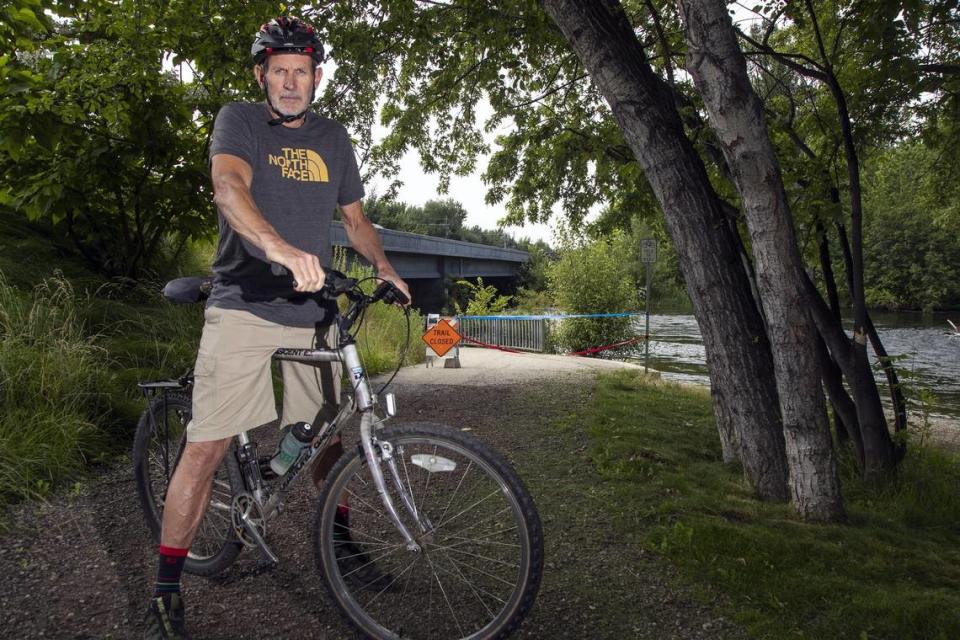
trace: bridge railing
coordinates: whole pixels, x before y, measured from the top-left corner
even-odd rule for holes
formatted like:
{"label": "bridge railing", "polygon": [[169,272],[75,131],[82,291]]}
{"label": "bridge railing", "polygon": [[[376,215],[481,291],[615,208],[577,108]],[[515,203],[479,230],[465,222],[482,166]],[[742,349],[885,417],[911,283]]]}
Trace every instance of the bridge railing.
{"label": "bridge railing", "polygon": [[458,316],[457,330],[465,339],[462,344],[466,346],[478,343],[488,346],[494,346],[525,351],[538,352],[547,351],[548,319],[536,317],[486,316]]}

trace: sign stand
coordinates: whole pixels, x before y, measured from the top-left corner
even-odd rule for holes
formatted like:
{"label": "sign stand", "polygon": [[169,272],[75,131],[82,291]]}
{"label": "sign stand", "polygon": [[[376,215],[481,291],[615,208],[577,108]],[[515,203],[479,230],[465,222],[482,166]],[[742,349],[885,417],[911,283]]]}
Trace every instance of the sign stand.
{"label": "sign stand", "polygon": [[646,277],[646,281],[645,304],[646,308],[645,333],[644,339],[645,345],[645,355],[644,364],[645,374],[648,373],[649,365],[650,319],[650,305],[652,281],[652,272],[651,265],[656,262],[658,249],[657,240],[653,238],[646,238],[641,240],[641,262],[645,265]]}
{"label": "sign stand", "polygon": [[427,314],[427,329],[421,338],[427,344],[425,366],[429,367],[433,366],[436,360],[444,360],[444,368],[461,368],[459,353],[459,344],[461,337],[456,329],[457,321],[452,318],[443,318],[438,314]]}

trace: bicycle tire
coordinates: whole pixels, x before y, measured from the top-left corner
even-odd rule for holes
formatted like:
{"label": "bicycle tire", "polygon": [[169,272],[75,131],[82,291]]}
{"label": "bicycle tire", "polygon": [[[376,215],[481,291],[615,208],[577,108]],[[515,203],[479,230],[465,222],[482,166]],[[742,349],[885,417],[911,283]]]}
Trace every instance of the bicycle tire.
{"label": "bicycle tire", "polygon": [[[165,403],[163,397],[154,398],[142,413],[137,426],[132,454],[138,495],[148,528],[154,541],[159,543],[162,521],[162,511],[169,480],[180,459],[186,440],[186,426],[190,420],[192,403],[189,395],[181,392],[167,393]],[[195,575],[212,576],[226,569],[236,558],[243,547],[233,530],[230,510],[233,496],[242,486],[242,478],[232,445],[215,473],[211,502],[199,526],[184,565],[184,571]],[[162,433],[164,406],[167,411],[167,434]]]}
{"label": "bicycle tire", "polygon": [[[512,467],[501,455],[476,438],[441,425],[419,423],[394,426],[377,433],[378,440],[391,442],[401,483],[410,488],[415,509],[431,522],[426,533],[417,528],[409,510],[404,507],[386,464],[382,464],[396,509],[422,548],[421,552],[408,551],[399,532],[389,519],[367,471],[365,458],[358,447],[344,455],[332,470],[321,492],[313,530],[314,559],[330,594],[347,619],[364,635],[381,640],[397,638],[461,638],[488,640],[508,637],[527,616],[539,588],[544,563],[542,526],[531,496]],[[344,495],[348,497],[349,515],[337,514]]]}

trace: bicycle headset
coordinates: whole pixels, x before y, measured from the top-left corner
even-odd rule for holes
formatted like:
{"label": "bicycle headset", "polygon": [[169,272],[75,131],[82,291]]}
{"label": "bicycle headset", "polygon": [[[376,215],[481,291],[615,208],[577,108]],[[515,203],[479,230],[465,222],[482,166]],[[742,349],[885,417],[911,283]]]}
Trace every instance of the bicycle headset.
{"label": "bicycle headset", "polygon": [[[314,27],[296,18],[285,16],[281,16],[261,25],[251,47],[251,53],[255,64],[259,64],[266,73],[266,59],[273,54],[291,53],[310,54],[315,66],[322,63],[324,56],[324,47],[316,33]],[[296,115],[281,115],[268,122],[272,126],[298,120],[304,117],[315,97],[315,89],[311,89],[311,95],[306,108]],[[280,113],[272,104],[264,81],[263,88],[267,103],[276,114]]]}

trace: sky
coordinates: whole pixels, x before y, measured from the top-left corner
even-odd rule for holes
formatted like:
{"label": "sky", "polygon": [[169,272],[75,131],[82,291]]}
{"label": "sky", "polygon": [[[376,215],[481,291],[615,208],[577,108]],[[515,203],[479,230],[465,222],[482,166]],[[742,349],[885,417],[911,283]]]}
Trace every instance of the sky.
{"label": "sky", "polygon": [[[438,192],[439,178],[437,174],[427,174],[421,169],[418,152],[411,150],[406,153],[399,164],[401,168],[398,178],[404,184],[398,191],[397,200],[412,205],[422,205],[428,200],[434,199],[451,198],[461,203],[467,212],[465,226],[478,226],[483,229],[496,229],[500,219],[506,215],[502,205],[489,206],[485,201],[487,189],[481,178],[490,156],[478,157],[474,172],[467,176],[451,176],[448,192],[444,195]],[[503,230],[516,239],[525,237],[534,241],[541,240],[551,243],[553,232],[553,225],[528,223],[522,226],[504,226]],[[385,192],[389,186],[389,181],[384,179],[374,179],[367,182],[366,189],[368,194],[376,191]],[[477,108],[477,122],[481,124],[494,112],[485,99]],[[491,149],[495,148],[494,138],[507,130],[507,125],[503,125],[499,130],[484,134],[485,141]],[[375,125],[372,133],[375,142],[385,137],[386,129]]]}

